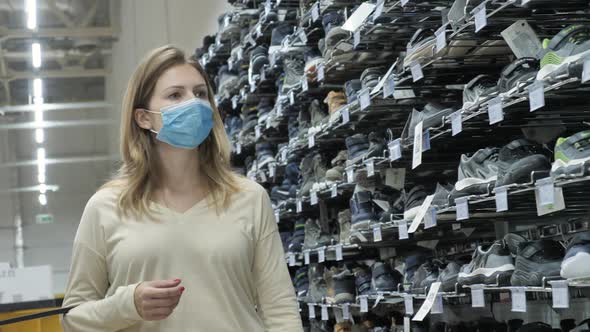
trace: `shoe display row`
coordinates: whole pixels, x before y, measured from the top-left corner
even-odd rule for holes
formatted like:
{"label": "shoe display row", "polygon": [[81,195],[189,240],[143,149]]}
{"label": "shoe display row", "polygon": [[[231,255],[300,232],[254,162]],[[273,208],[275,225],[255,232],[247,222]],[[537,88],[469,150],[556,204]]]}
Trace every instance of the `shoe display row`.
{"label": "shoe display row", "polygon": [[[268,1],[234,0],[232,10],[220,17],[218,35],[207,38],[195,54],[216,86],[216,102],[232,146],[232,163],[236,170],[268,190],[306,331],[587,331],[590,279],[590,139],[588,102],[590,63],[589,2],[585,0],[544,1],[420,0],[398,1],[322,0]],[[485,310],[477,307],[476,293],[481,288]],[[520,290],[525,290],[524,310],[515,294]]]}

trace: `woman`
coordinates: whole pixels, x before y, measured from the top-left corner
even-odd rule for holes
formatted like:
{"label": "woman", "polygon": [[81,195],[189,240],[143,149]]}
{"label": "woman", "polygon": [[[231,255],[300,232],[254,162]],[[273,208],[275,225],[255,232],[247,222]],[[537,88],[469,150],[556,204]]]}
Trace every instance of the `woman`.
{"label": "woman", "polygon": [[233,173],[230,168],[230,148],[219,113],[214,105],[212,88],[204,71],[196,61],[186,58],[182,51],[172,46],[164,46],[153,51],[142,60],[129,81],[123,104],[121,130],[121,148],[123,164],[116,178],[108,183],[89,200],[82,217],[74,243],[72,265],[63,306],[76,306],[61,319],[65,332],[74,331],[199,331],[249,331],[302,331],[300,316],[269,198],[261,186]]}

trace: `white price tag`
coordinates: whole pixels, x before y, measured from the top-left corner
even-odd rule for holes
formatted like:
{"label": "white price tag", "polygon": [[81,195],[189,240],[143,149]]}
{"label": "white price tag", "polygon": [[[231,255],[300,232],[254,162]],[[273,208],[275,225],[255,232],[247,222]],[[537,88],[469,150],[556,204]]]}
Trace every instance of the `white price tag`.
{"label": "white price tag", "polygon": [[559,211],[565,209],[565,203],[563,193],[563,188],[557,186],[554,190],[555,203],[547,205],[542,205],[540,199],[540,195],[537,187],[535,191],[535,196],[537,211],[538,216],[541,216]]}
{"label": "white price tag", "polygon": [[[404,322],[403,326],[404,332],[410,332],[411,330],[410,321],[410,317],[406,316],[404,316]],[[406,0],[407,3],[408,0]]]}
{"label": "white price tag", "polygon": [[496,186],[495,191],[496,212],[499,212],[508,211],[508,207],[507,188],[505,187],[497,187]]}
{"label": "white price tag", "polygon": [[320,10],[319,12],[319,4],[317,1],[312,7],[312,12],[311,14],[313,23],[319,19]]}
{"label": "white price tag", "polygon": [[456,206],[456,219],[457,221],[470,219],[469,218],[469,211],[467,198],[457,198],[456,200],[455,198]]}
{"label": "white price tag", "polygon": [[427,229],[432,228],[437,226],[437,219],[436,215],[438,210],[434,207],[430,207],[424,218],[424,228]]}
{"label": "white price tag", "polygon": [[553,308],[569,308],[569,299],[570,301],[568,282],[567,280],[563,280],[559,281],[555,281],[551,282],[552,292]]}
{"label": "white price tag", "polygon": [[270,164],[272,165],[269,165],[269,175],[271,178],[275,178],[276,172],[276,168],[274,164]]}
{"label": "white price tag", "polygon": [[431,146],[430,145],[430,129],[425,129],[423,135],[423,140],[422,147],[423,145],[422,151],[424,152],[430,150]]}
{"label": "white price tag", "polygon": [[264,81],[266,80],[265,71],[264,69],[261,69],[260,76],[260,81]]}
{"label": "white price tag", "polygon": [[313,134],[308,136],[308,148],[312,149],[315,145],[315,136]]}
{"label": "white price tag", "polygon": [[296,212],[298,213],[302,212],[303,208],[302,210],[302,202],[301,200],[297,200],[296,203]]}
{"label": "white price tag", "polygon": [[590,80],[590,58],[587,58],[584,62],[583,68],[582,79],[582,83],[584,83]]}
{"label": "white price tag", "polygon": [[528,87],[529,97],[530,111],[532,112],[544,107],[545,105],[545,101],[544,86],[542,81],[536,81]]}
{"label": "white price tag", "polygon": [[407,315],[411,315],[414,314],[413,298],[412,295],[404,295],[405,314]]}
{"label": "white price tag", "polygon": [[452,229],[453,231],[457,231],[461,229],[461,224],[455,223],[452,224]]}
{"label": "white price tag", "polygon": [[384,4],[385,0],[379,0],[377,3],[377,4],[373,13],[372,19],[373,21],[380,17],[382,14],[384,8]]}
{"label": "white price tag", "polygon": [[367,172],[367,176],[369,177],[373,177],[375,174],[374,166],[374,162],[372,159],[370,160],[365,161],[365,164]]}
{"label": "white price tag", "polygon": [[304,254],[304,263],[305,265],[309,265],[310,263],[310,253],[309,251],[305,251]]}
{"label": "white price tag", "polygon": [[361,36],[360,35],[360,29],[358,30],[356,30],[353,35],[353,48],[356,49],[360,43]]}
{"label": "white price tag", "polygon": [[253,83],[249,85],[250,89],[250,91],[249,89],[250,93],[253,93],[256,89],[256,85]]}
{"label": "white price tag", "polygon": [[321,308],[321,317],[322,321],[328,321],[329,319],[328,309],[326,305],[322,305]]}
{"label": "white price tag", "polygon": [[310,201],[311,205],[317,205],[318,203],[318,196],[316,191],[311,191],[310,194]]}
{"label": "white price tag", "polygon": [[302,91],[306,92],[307,91],[309,90],[309,86],[308,84],[307,77],[305,74],[304,77],[302,79],[301,83],[302,87]]}
{"label": "white price tag", "polygon": [[286,160],[287,158],[288,151],[285,148],[281,153],[281,158],[282,160]]}
{"label": "white price tag", "polygon": [[242,151],[242,148],[240,143],[237,143],[236,146],[236,154],[240,155]]}
{"label": "white price tag", "polygon": [[376,242],[381,242],[382,240],[381,224],[373,227],[373,241]]}
{"label": "white price tag", "polygon": [[536,193],[539,197],[540,205],[551,205],[555,203],[555,189],[553,179],[549,177],[550,178],[541,179],[536,182]]}
{"label": "white price tag", "polygon": [[360,299],[360,312],[363,313],[367,313],[368,311],[368,298],[365,296],[361,296]]}
{"label": "white price tag", "polygon": [[397,139],[393,141],[388,143],[389,155],[389,157],[390,161],[394,161],[400,159],[401,157],[401,139]]}
{"label": "white price tag", "polygon": [[354,181],[354,170],[353,166],[349,166],[351,167],[346,168],[347,182],[349,183],[353,183]]}
{"label": "white price tag", "polygon": [[350,114],[348,108],[349,107],[343,107],[345,108],[341,109],[342,123],[343,124],[347,124],[350,120]]}
{"label": "white price tag", "polygon": [[371,105],[370,93],[370,90],[368,89],[364,89],[359,92],[360,108],[362,111]]}
{"label": "white price tag", "polygon": [[319,82],[324,81],[325,76],[325,72],[324,65],[325,64],[321,63],[317,66],[317,79]]}
{"label": "white price tag", "polygon": [[383,86],[383,98],[388,98],[388,97],[393,95],[395,91],[395,79],[394,75],[391,75],[385,82]]}
{"label": "white price tag", "polygon": [[512,299],[512,312],[526,312],[526,308],[527,306],[526,301],[526,297],[525,288],[523,287],[516,287],[511,289]]}
{"label": "white price tag", "polygon": [[347,304],[343,304],[341,308],[342,308],[342,312],[343,320],[349,320],[350,318],[350,312],[349,305]]}
{"label": "white price tag", "polygon": [[424,76],[421,65],[419,62],[415,62],[411,64],[411,67],[410,67],[413,80],[413,82],[416,82],[422,79]]}
{"label": "white price tag", "polygon": [[261,128],[258,126],[256,126],[255,129],[255,138],[258,140],[261,136]]}
{"label": "white price tag", "polygon": [[436,39],[436,53],[440,52],[441,51],[447,46],[446,33],[446,25],[444,25],[438,29],[435,33]]}
{"label": "white price tag", "polygon": [[258,37],[262,36],[263,35],[262,31],[262,27],[259,23],[256,27],[256,33]]}
{"label": "white price tag", "polygon": [[502,101],[501,97],[497,97],[489,101],[488,106],[488,112],[490,126],[491,125],[501,122],[504,118]]}
{"label": "white price tag", "polygon": [[309,316],[310,319],[315,319],[316,317],[315,312],[315,308],[314,304],[308,304]]}
{"label": "white price tag", "polygon": [[431,310],[431,314],[442,314],[443,312],[443,301],[442,296],[441,294],[437,294],[436,298],[435,296],[435,301]]}
{"label": "white price tag", "polygon": [[482,308],[485,307],[485,303],[483,285],[472,285],[471,289],[472,307],[478,308]]}
{"label": "white price tag", "polygon": [[412,168],[413,170],[417,167],[422,163],[423,141],[423,121],[420,121],[414,129],[413,155]]}
{"label": "white price tag", "polygon": [[475,30],[476,34],[478,32],[486,26],[487,26],[487,13],[486,9],[485,2],[475,8],[474,12],[475,20]]}
{"label": "white price tag", "polygon": [[317,249],[318,257],[318,262],[321,263],[325,262],[325,248],[319,248],[321,249]]}
{"label": "white price tag", "polygon": [[407,222],[404,220],[403,220],[398,223],[398,228],[399,238],[400,240],[409,239],[409,236]]}
{"label": "white price tag", "polygon": [[232,109],[235,110],[238,108],[238,96],[236,95],[237,96],[233,96],[231,100],[232,100]]}
{"label": "white price tag", "polygon": [[289,253],[288,260],[289,266],[295,266],[296,261],[295,256],[292,252],[290,255]]}
{"label": "white price tag", "polygon": [[338,188],[336,184],[331,187],[331,198],[336,198],[338,195]]}
{"label": "white price tag", "polygon": [[422,221],[425,217],[431,205],[434,198],[434,195],[428,195],[422,203],[418,212],[414,218],[408,231],[410,233],[414,233],[418,228]]}
{"label": "white price tag", "polygon": [[274,212],[276,221],[278,224],[280,220],[280,213],[278,210]]}
{"label": "white price tag", "polygon": [[335,246],[336,256],[336,261],[342,261],[343,259],[343,248],[341,244]]}
{"label": "white price tag", "polygon": [[293,91],[290,91],[289,93],[289,97],[290,105],[294,105],[295,103],[295,96]]}
{"label": "white price tag", "polygon": [[401,4],[403,8],[409,1],[410,0],[401,0]]}
{"label": "white price tag", "polygon": [[307,40],[307,36],[304,29],[301,29],[298,34],[299,38],[302,42],[303,44],[307,44],[308,38]]}
{"label": "white price tag", "polygon": [[434,282],[431,286],[426,298],[424,302],[412,320],[415,321],[422,321],[430,311],[433,306],[437,296],[441,283],[442,282]]}
{"label": "white price tag", "polygon": [[239,61],[243,59],[243,48],[241,47],[239,47],[237,51],[237,60]]}
{"label": "white price tag", "polygon": [[459,111],[452,113],[450,117],[451,117],[452,132],[452,136],[456,136],[458,134],[462,131],[462,112],[460,109]]}

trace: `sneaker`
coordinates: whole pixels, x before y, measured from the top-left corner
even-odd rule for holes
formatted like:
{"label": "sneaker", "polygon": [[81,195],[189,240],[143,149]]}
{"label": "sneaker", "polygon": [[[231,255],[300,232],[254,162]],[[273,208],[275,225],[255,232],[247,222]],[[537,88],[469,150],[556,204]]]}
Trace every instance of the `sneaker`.
{"label": "sneaker", "polygon": [[339,27],[344,23],[344,17],[340,14],[338,12],[332,11],[324,14],[322,18],[322,25],[324,29],[324,32],[326,35],[329,34],[332,29]]}
{"label": "sneaker", "polygon": [[[317,191],[322,190],[327,188],[327,186],[331,184],[326,182],[326,175],[327,169],[324,158],[321,154],[318,153],[314,156],[313,161],[314,183],[311,187]],[[317,188],[314,188],[314,184],[315,186]]]}
{"label": "sneaker", "polygon": [[427,258],[424,254],[414,254],[406,257],[404,265],[404,284],[412,284],[413,279],[416,272],[421,265],[426,262]]}
{"label": "sneaker", "polygon": [[374,68],[369,68],[365,69],[361,75],[361,83],[362,89],[372,89],[379,84],[379,81],[385,70],[385,68],[381,67],[372,67]]}
{"label": "sneaker", "polygon": [[418,186],[414,186],[411,190],[404,195],[404,220],[409,220],[414,219],[418,212],[427,195],[423,186],[419,185]]}
{"label": "sneaker", "polygon": [[304,54],[304,58],[305,62],[304,71],[307,76],[308,80],[315,81],[317,77],[317,72],[318,66],[324,62],[324,60],[320,53],[314,50],[310,50]]}
{"label": "sneaker", "polygon": [[519,246],[518,253],[515,260],[515,269],[511,279],[512,286],[542,286],[544,277],[550,278],[555,277],[559,277],[561,264],[564,256],[564,247],[559,243],[549,239],[544,239],[536,241],[523,243]]}
{"label": "sneaker", "polygon": [[566,138],[558,138],[554,151],[555,155],[555,161],[552,166],[551,171],[551,175],[554,177],[565,176],[586,176],[590,174],[590,163],[588,162],[590,159],[590,130],[577,133],[576,134]]}
{"label": "sneaker", "polygon": [[567,248],[566,254],[561,265],[561,269],[560,273],[561,277],[566,279],[583,278],[590,278],[590,232],[583,232],[575,235],[569,244]]}
{"label": "sneaker", "polygon": [[502,71],[501,76],[497,83],[498,89],[500,93],[509,94],[515,91],[521,91],[535,80],[539,67],[539,63],[537,59],[529,57],[525,57],[516,60],[507,66]]}
{"label": "sneaker", "polygon": [[303,266],[305,267],[300,268],[296,271],[295,276],[293,280],[293,283],[297,293],[297,299],[301,301],[308,302],[309,284],[309,275],[308,266]]}
{"label": "sneaker", "polygon": [[304,218],[300,218],[296,220],[293,234],[291,237],[290,243],[288,245],[288,252],[301,252],[305,238],[305,225],[306,223]]}
{"label": "sneaker", "polygon": [[319,243],[321,232],[320,226],[316,220],[310,218],[306,220],[305,227],[305,232],[304,230],[305,235],[303,245],[303,250],[310,250],[320,247]]}
{"label": "sneaker", "polygon": [[411,115],[402,132],[402,138],[410,142],[414,142],[414,137],[415,127],[421,122],[423,122],[423,130],[437,127],[441,125],[444,117],[448,116],[455,111],[454,109],[445,107],[435,102],[429,102],[424,107],[422,111],[413,110]]}
{"label": "sneaker", "polygon": [[277,53],[281,50],[283,40],[294,32],[294,26],[286,22],[284,22],[274,27],[271,33],[271,44],[268,54],[272,54]]}
{"label": "sneaker", "polygon": [[570,64],[575,63],[583,63],[590,55],[590,26],[580,24],[578,25],[572,25],[562,30],[550,40],[546,38],[543,42],[543,50],[544,54],[541,59],[541,68],[537,75],[537,80],[544,80],[552,77],[555,78],[562,72],[568,73]]}
{"label": "sneaker", "polygon": [[464,87],[463,96],[463,109],[467,109],[480,104],[485,101],[497,95],[498,92],[497,81],[488,75],[479,75],[473,79]]}
{"label": "sneaker", "polygon": [[344,210],[343,210],[338,213],[339,235],[339,242],[342,244],[346,244],[350,243],[351,227],[351,211],[348,209]]}
{"label": "sneaker", "polygon": [[371,280],[372,280],[370,271],[362,267],[357,267],[354,269],[355,283],[358,297],[359,296],[369,295],[371,291]]}
{"label": "sneaker", "polygon": [[363,160],[372,158],[377,157],[383,157],[386,146],[386,142],[384,138],[380,136],[375,132],[371,132],[368,137],[369,141],[369,147],[367,151],[363,156]]}
{"label": "sneaker", "polygon": [[355,102],[357,99],[358,92],[362,89],[362,84],[360,79],[355,79],[347,81],[344,85],[344,89],[346,94],[347,102],[348,104]]}
{"label": "sneaker", "polygon": [[536,145],[531,142],[524,139],[518,139],[508,144],[500,149],[497,162],[498,172],[496,187],[509,185],[515,183],[528,183],[532,182],[531,175],[533,171],[547,171],[551,168],[551,164],[549,160],[543,153],[542,147]]}
{"label": "sneaker", "polygon": [[348,158],[347,165],[355,164],[362,159],[367,152],[370,146],[370,144],[367,138],[364,134],[359,133],[352,136],[350,136],[345,139],[345,143],[348,151]]}
{"label": "sneaker", "polygon": [[415,273],[414,272],[414,277],[412,281],[412,289],[423,289],[428,290],[432,283],[436,282],[439,277],[439,269],[437,265],[433,262],[428,262],[419,266]]}
{"label": "sneaker", "polygon": [[324,277],[328,285],[327,300],[328,303],[337,304],[354,302],[355,298],[355,278],[351,271],[345,268],[339,269],[332,267],[330,273],[326,273]]}
{"label": "sneaker", "polygon": [[460,273],[460,265],[453,261],[450,261],[446,266],[440,273],[437,279],[437,281],[441,282],[441,288],[443,292],[456,292],[456,287],[459,271]]}
{"label": "sneaker", "polygon": [[402,282],[403,276],[396,269],[392,270],[389,265],[382,262],[375,262],[371,267],[372,278],[371,283],[371,293],[386,292],[394,292],[398,290],[398,285]]}
{"label": "sneaker", "polygon": [[309,266],[309,300],[313,303],[321,303],[327,295],[327,287],[326,283],[324,279],[324,275],[325,269],[323,265],[319,264],[313,264]]}
{"label": "sneaker", "polygon": [[317,100],[313,100],[309,108],[311,116],[311,126],[314,127],[320,127],[325,118],[329,115],[321,108],[320,102]]}
{"label": "sneaker", "polygon": [[497,163],[499,150],[498,148],[487,148],[478,150],[473,156],[462,155],[458,170],[458,180],[453,190],[450,195],[450,203],[454,204],[455,198],[473,195],[489,194],[494,187],[498,172],[498,167]]}
{"label": "sneaker", "polygon": [[269,60],[267,55],[268,51],[264,46],[258,46],[252,50],[250,54],[250,65],[252,68],[252,73],[256,74],[260,73],[264,65],[268,65],[269,64]]}
{"label": "sneaker", "polygon": [[311,117],[309,111],[309,110],[304,108],[299,112],[298,119],[298,139],[301,140],[306,137],[307,137],[308,131],[311,125]]}
{"label": "sneaker", "polygon": [[274,155],[275,155],[272,149],[272,145],[269,143],[258,143],[255,147],[257,159],[257,164],[259,169],[263,169],[262,168],[270,163],[274,163],[275,161]]}
{"label": "sneaker", "polygon": [[335,114],[339,109],[345,105],[346,105],[346,99],[343,93],[342,92],[330,91],[324,101],[324,103],[328,105],[329,110],[329,114]]}
{"label": "sneaker", "polygon": [[415,62],[421,62],[434,56],[435,52],[436,43],[436,39],[434,35],[434,31],[431,29],[423,29],[419,28],[414,34],[408,44],[407,47],[408,52],[404,59],[403,64],[404,68],[409,68]]}
{"label": "sneaker", "polygon": [[301,85],[301,81],[304,74],[304,64],[302,60],[296,58],[284,59],[284,66],[285,76],[282,87],[281,93],[285,95],[291,90],[299,88]]}
{"label": "sneaker", "polygon": [[351,230],[364,230],[369,229],[371,225],[377,218],[374,205],[372,201],[372,193],[369,191],[362,191],[354,194],[350,200],[350,208],[352,216],[351,219]]}
{"label": "sneaker", "polygon": [[301,162],[299,169],[303,170],[302,171],[302,175],[301,188],[299,192],[298,196],[301,197],[309,195],[310,191],[315,183],[315,175],[313,166],[314,160],[314,154],[310,154],[305,156]]}
{"label": "sneaker", "polygon": [[342,150],[331,162],[333,167],[326,171],[326,180],[333,182],[339,182],[343,180],[343,174],[345,170],[344,166],[347,158],[347,150]]}
{"label": "sneaker", "polygon": [[449,203],[449,198],[451,190],[452,192],[453,186],[446,184],[437,183],[437,184],[431,206],[435,207],[439,210],[443,209],[448,207]]}
{"label": "sneaker", "polygon": [[462,267],[458,277],[458,283],[461,285],[486,284],[498,284],[502,286],[510,285],[510,279],[514,270],[514,260],[511,255],[509,250],[498,241],[486,248],[479,246],[473,255],[470,263]]}

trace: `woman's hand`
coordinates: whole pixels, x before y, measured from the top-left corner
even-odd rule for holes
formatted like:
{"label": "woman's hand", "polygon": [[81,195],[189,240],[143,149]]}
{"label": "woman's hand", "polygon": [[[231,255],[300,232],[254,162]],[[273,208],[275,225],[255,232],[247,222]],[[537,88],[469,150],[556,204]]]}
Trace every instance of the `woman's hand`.
{"label": "woman's hand", "polygon": [[180,286],[181,281],[179,278],[175,280],[164,280],[144,282],[140,283],[135,289],[134,296],[134,300],[135,306],[139,314],[144,320],[151,321],[163,320],[171,314],[178,304],[181,296],[185,289],[186,288]]}

